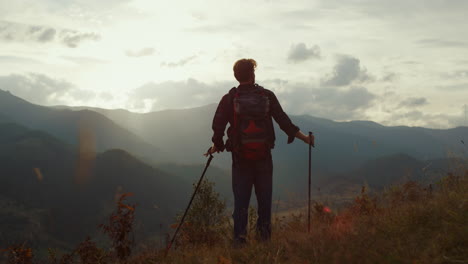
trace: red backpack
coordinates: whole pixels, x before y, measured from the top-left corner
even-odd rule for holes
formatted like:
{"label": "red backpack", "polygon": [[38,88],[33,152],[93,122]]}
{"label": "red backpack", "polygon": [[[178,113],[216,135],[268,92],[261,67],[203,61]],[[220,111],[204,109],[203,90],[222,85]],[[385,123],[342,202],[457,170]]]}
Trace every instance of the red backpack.
{"label": "red backpack", "polygon": [[268,142],[268,125],[270,112],[269,99],[266,94],[263,87],[256,85],[253,89],[248,89],[242,90],[237,88],[233,99],[234,115],[234,127],[235,140],[234,151],[240,154],[241,157],[248,160],[260,160],[266,158],[270,149]]}

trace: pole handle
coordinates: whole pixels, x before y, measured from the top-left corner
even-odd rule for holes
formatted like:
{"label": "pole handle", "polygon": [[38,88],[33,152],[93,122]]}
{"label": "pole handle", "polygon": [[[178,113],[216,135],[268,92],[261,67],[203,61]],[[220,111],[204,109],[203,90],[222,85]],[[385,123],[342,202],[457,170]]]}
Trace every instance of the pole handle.
{"label": "pole handle", "polygon": [[309,131],[309,141],[310,143],[308,144],[315,148],[315,145],[312,141],[313,132]]}

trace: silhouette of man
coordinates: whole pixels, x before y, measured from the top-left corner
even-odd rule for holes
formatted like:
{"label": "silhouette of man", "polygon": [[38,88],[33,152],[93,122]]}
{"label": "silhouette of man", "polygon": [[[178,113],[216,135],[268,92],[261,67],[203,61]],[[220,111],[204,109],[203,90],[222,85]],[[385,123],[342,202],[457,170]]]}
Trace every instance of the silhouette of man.
{"label": "silhouette of man", "polygon": [[[283,110],[278,100],[273,92],[262,87],[255,83],[255,69],[258,65],[254,59],[240,59],[234,65],[233,69],[235,77],[240,85],[231,89],[220,101],[213,119],[212,127],[214,134],[212,138],[213,145],[205,155],[226,150],[232,152],[232,187],[234,195],[234,245],[242,245],[246,243],[248,211],[252,189],[254,185],[258,208],[258,219],[256,228],[258,237],[264,241],[269,240],[271,236],[272,173],[273,169],[271,150],[274,146],[275,136],[272,118],[278,123],[280,127],[288,136],[288,144],[299,138],[307,144],[314,144],[314,137],[310,138],[306,135],[294,124]],[[228,138],[225,145],[223,139],[227,123],[231,124],[227,132]]]}

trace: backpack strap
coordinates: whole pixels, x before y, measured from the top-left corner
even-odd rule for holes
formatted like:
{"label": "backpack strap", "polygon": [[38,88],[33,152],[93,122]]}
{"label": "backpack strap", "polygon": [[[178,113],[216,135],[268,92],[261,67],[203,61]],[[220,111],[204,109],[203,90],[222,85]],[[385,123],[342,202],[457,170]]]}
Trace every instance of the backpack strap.
{"label": "backpack strap", "polygon": [[229,103],[232,105],[231,108],[233,112],[233,124],[231,128],[233,138],[231,139],[232,149],[231,151],[233,152],[237,151],[238,147],[236,146],[238,130],[238,117],[236,113],[235,108],[234,99],[239,96],[239,91],[237,87],[232,87],[227,94],[229,99]]}
{"label": "backpack strap", "polygon": [[236,108],[234,102],[235,98],[238,98],[239,96],[239,89],[234,88],[232,89],[235,89],[235,94],[233,96],[232,101],[231,99],[233,111],[234,130],[236,131],[238,128],[238,117],[236,112]]}
{"label": "backpack strap", "polygon": [[231,109],[232,107],[234,118],[234,127],[238,126],[237,125],[237,117],[235,111],[234,98],[237,97],[238,97],[238,93],[239,93],[237,88],[235,87],[234,87],[230,89],[228,93],[229,102],[232,106]]}

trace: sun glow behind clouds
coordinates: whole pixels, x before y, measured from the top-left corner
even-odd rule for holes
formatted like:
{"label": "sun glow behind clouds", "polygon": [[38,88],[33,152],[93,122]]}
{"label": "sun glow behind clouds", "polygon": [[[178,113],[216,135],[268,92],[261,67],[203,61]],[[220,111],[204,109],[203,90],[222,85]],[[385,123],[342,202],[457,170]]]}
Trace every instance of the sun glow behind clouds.
{"label": "sun glow behind clouds", "polygon": [[[120,19],[102,29],[103,39],[98,43],[93,43],[93,47],[89,46],[87,50],[83,49],[80,55],[84,55],[101,58],[109,63],[92,66],[94,70],[85,69],[76,81],[82,86],[95,90],[102,90],[114,93],[127,93],[129,89],[138,87],[149,81],[160,82],[171,80],[180,81],[192,77],[199,79],[227,79],[232,78],[231,70],[232,58],[226,68],[225,60],[215,59],[214,54],[223,54],[227,49],[232,48],[232,40],[221,36],[210,36],[189,30],[199,22],[200,17],[192,15],[193,11],[190,4],[180,6],[170,2],[135,1],[128,4],[137,13],[141,14],[139,18]],[[128,55],[126,51],[141,49],[145,47],[153,49],[154,53],[136,58]]]}
{"label": "sun glow behind clouds", "polygon": [[[57,33],[53,42],[16,41],[0,36],[0,75],[36,73],[46,75],[53,79],[68,81],[80,89],[95,93],[94,97],[83,99],[71,96],[59,104],[88,105],[109,108],[125,108],[136,111],[146,111],[158,109],[153,102],[158,99],[161,107],[181,107],[162,103],[170,102],[174,91],[158,93],[158,97],[138,98],[141,108],[133,104],[135,91],[148,83],[161,84],[170,81],[179,84],[193,78],[213,90],[213,96],[206,97],[206,92],[192,96],[200,104],[216,103],[223,93],[223,89],[216,90],[217,86],[233,80],[232,63],[241,57],[253,57],[260,63],[256,78],[280,95],[286,111],[295,114],[316,114],[330,112],[314,108],[319,102],[305,99],[322,97],[322,101],[334,104],[350,91],[367,91],[374,100],[353,109],[360,109],[347,118],[368,119],[389,124],[426,125],[433,119],[441,120],[447,116],[459,115],[460,107],[466,103],[467,75],[463,74],[468,68],[466,44],[468,40],[462,29],[467,20],[462,11],[468,4],[457,1],[441,5],[439,1],[429,0],[424,3],[396,0],[390,5],[383,0],[348,1],[342,0],[240,1],[222,0],[194,1],[113,0],[94,1],[90,0],[57,1],[53,0],[17,0],[8,5],[6,1],[0,3],[0,14],[5,21],[30,26],[41,26],[55,29]],[[333,75],[342,54],[359,60],[359,66],[368,73],[368,81],[355,80],[343,86],[327,87],[326,79]],[[75,49],[60,42],[61,30],[74,30],[84,36],[99,36],[98,40],[90,38],[77,42]],[[304,52],[315,47],[320,48],[320,56],[299,57],[292,60],[287,56],[294,47],[302,47]],[[409,98],[426,98],[427,104],[399,107],[399,102]],[[323,117],[332,118],[344,117],[346,113],[337,105],[335,112]],[[275,80],[284,84],[274,86]]]}

